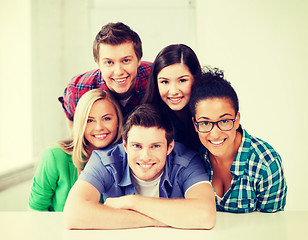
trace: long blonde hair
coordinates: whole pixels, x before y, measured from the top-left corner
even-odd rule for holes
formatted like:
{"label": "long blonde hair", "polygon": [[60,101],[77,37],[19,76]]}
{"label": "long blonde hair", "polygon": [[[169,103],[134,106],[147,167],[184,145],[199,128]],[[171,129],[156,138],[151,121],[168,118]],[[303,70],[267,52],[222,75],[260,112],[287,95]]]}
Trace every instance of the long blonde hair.
{"label": "long blonde hair", "polygon": [[88,147],[88,141],[85,139],[84,134],[89,114],[93,105],[97,100],[106,99],[112,103],[115,109],[117,115],[118,121],[118,129],[117,134],[115,138],[108,146],[114,144],[120,140],[121,136],[121,128],[123,119],[122,115],[121,110],[118,104],[110,93],[104,90],[100,89],[94,89],[85,93],[80,99],[76,107],[73,124],[72,133],[72,140],[62,141],[59,146],[68,154],[72,155],[73,162],[78,171],[78,175],[82,171],[91,153]]}

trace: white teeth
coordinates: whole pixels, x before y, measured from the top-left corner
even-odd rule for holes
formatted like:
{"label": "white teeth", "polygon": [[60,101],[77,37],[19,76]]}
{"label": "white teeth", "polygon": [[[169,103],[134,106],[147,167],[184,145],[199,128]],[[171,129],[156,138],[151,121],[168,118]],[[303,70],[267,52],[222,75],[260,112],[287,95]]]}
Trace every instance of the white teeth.
{"label": "white teeth", "polygon": [[153,164],[152,163],[148,164],[150,163],[137,163],[140,167],[145,168],[150,168]]}
{"label": "white teeth", "polygon": [[218,145],[224,142],[224,140],[220,140],[222,141],[210,141],[212,144],[217,145]]}
{"label": "white teeth", "polygon": [[175,103],[176,103],[180,102],[182,98],[169,98],[170,102]]}
{"label": "white teeth", "polygon": [[119,82],[124,82],[126,80],[126,76],[125,78],[118,79],[114,79],[114,81]]}
{"label": "white teeth", "polygon": [[106,134],[102,134],[100,135],[93,135],[97,138],[102,138],[108,135]]}

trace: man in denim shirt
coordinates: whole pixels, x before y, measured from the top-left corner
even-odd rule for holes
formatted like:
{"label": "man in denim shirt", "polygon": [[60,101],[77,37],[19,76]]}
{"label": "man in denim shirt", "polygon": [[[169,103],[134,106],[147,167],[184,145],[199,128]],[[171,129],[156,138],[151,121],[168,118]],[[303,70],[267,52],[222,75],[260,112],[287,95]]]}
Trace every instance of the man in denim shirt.
{"label": "man in denim shirt", "polygon": [[[131,228],[153,226],[167,226],[179,228],[202,229],[209,229],[215,226],[216,213],[214,193],[199,155],[180,144],[173,142],[173,126],[166,114],[150,105],[141,105],[131,114],[123,128],[123,144],[113,146],[106,150],[97,151],[93,153],[87,165],[69,194],[64,211],[66,227],[73,229],[110,229]],[[102,193],[105,201],[104,205],[98,202]]]}

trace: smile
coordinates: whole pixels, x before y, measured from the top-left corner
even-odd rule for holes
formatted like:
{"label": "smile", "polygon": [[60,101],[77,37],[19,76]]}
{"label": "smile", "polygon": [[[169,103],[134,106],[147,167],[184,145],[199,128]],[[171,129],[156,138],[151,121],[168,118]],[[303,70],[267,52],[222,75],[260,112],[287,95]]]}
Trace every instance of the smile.
{"label": "smile", "polygon": [[113,82],[114,81],[118,84],[125,84],[127,79],[129,78],[127,77],[123,77],[125,78],[113,78]]}
{"label": "smile", "polygon": [[177,104],[181,102],[183,98],[184,97],[174,97],[170,98],[171,97],[168,98],[169,102],[171,102],[173,104]]}
{"label": "smile", "polygon": [[227,139],[222,139],[224,140],[217,141],[213,141],[209,140],[210,143],[217,146],[222,145],[225,141]]}
{"label": "smile", "polygon": [[97,134],[92,136],[95,138],[96,138],[100,140],[104,140],[108,135],[107,133],[105,134]]}
{"label": "smile", "polygon": [[141,166],[139,167],[145,170],[151,169],[155,164],[156,163],[137,163],[138,166]]}

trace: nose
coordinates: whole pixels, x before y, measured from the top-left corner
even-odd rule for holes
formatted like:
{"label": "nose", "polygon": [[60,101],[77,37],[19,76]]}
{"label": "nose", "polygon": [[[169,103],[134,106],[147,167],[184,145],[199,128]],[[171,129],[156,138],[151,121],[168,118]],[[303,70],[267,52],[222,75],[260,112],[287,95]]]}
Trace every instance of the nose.
{"label": "nose", "polygon": [[115,63],[114,66],[114,74],[117,75],[122,75],[123,73],[123,67],[121,63]]}
{"label": "nose", "polygon": [[104,129],[104,125],[102,121],[97,121],[96,125],[95,126],[95,130],[100,130]]}
{"label": "nose", "polygon": [[176,83],[171,83],[169,86],[169,93],[170,95],[174,95],[178,94],[178,88]]}
{"label": "nose", "polygon": [[150,153],[148,148],[143,148],[140,153],[140,159],[145,162],[149,160],[150,158]]}
{"label": "nose", "polygon": [[214,124],[213,128],[210,133],[212,137],[216,138],[219,137],[221,131],[218,127],[217,124]]}

